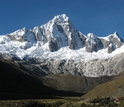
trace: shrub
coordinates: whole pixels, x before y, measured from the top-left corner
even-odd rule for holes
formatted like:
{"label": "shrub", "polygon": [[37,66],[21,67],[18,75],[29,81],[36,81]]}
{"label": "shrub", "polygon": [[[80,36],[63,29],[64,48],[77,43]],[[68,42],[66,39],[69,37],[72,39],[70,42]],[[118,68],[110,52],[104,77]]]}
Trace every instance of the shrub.
{"label": "shrub", "polygon": [[99,104],[99,106],[103,106],[112,107],[116,107],[118,105],[113,101],[115,100],[108,97],[104,98],[101,98]]}
{"label": "shrub", "polygon": [[58,102],[53,103],[52,107],[53,105],[53,107],[57,107],[63,104],[65,104],[61,101],[56,101]]}
{"label": "shrub", "polygon": [[86,107],[86,105],[87,104],[83,103],[82,102],[81,107]]}
{"label": "shrub", "polygon": [[45,107],[47,105],[41,102],[35,101],[30,101],[28,102],[23,106],[28,107]]}

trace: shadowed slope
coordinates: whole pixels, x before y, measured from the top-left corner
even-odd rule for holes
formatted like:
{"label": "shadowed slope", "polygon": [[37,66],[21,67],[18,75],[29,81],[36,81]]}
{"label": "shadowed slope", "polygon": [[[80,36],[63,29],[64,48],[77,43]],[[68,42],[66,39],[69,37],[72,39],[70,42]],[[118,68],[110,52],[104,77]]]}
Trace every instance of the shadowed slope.
{"label": "shadowed slope", "polygon": [[48,86],[43,85],[41,80],[34,76],[29,75],[27,72],[21,69],[16,66],[10,61],[5,60],[1,59],[0,60],[0,99],[17,99],[24,98],[22,99],[29,98],[47,98],[45,97],[50,98],[52,96],[58,96],[75,95],[80,95],[77,93],[70,92],[58,91],[53,89],[48,87]]}

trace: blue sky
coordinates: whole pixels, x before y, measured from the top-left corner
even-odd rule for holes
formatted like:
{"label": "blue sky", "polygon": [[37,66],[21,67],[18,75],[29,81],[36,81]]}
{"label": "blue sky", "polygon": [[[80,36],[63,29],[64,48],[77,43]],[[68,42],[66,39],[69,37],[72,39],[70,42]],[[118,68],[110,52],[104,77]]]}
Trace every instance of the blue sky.
{"label": "blue sky", "polygon": [[97,36],[106,36],[115,32],[116,31],[119,33],[120,37],[124,39],[124,0],[0,0],[0,35],[10,33],[18,29],[25,27],[28,29],[33,29],[34,26],[39,26],[43,24],[44,24],[50,20],[56,15],[57,15],[65,13],[70,19],[74,26],[84,34],[90,33],[94,33]]}

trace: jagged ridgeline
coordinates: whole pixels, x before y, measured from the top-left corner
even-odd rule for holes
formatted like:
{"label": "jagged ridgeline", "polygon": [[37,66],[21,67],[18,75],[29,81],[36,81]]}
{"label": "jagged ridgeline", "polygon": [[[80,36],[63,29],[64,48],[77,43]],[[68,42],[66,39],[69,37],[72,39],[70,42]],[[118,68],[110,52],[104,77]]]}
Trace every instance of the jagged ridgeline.
{"label": "jagged ridgeline", "polygon": [[[83,75],[91,77],[94,77],[108,75],[115,75],[121,72],[122,68],[121,64],[119,65],[120,61],[123,62],[123,58],[121,57],[124,55],[119,53],[124,52],[124,45],[123,41],[119,36],[117,32],[116,32],[105,37],[100,37],[96,36],[92,33],[85,35],[78,31],[71,22],[69,18],[64,14],[61,15],[57,15],[51,20],[47,23],[38,27],[33,27],[35,28],[31,30],[25,29],[27,28],[20,29],[12,33],[5,35],[0,36],[0,50],[1,56],[5,59],[7,59],[15,61],[20,65],[17,65],[23,67],[29,71],[30,68],[30,73],[43,76],[45,75],[63,73],[70,73],[74,75]],[[117,66],[121,66],[119,70],[117,72]],[[116,59],[116,55],[119,54],[121,55],[118,55]]]}
{"label": "jagged ridgeline", "polygon": [[12,33],[7,35],[11,41],[27,42],[30,46],[29,45],[22,48],[26,49],[30,48],[32,45],[37,43],[38,41],[40,45],[44,45],[46,44],[48,45],[48,49],[52,52],[56,51],[63,47],[64,46],[69,46],[69,48],[73,50],[85,47],[87,52],[91,52],[95,51],[96,52],[100,49],[105,49],[107,48],[108,53],[110,53],[116,49],[116,48],[120,48],[123,44],[122,40],[121,39],[117,33],[117,32],[114,33],[105,38],[102,38],[94,36],[94,34],[90,33],[86,36],[77,30],[74,26],[70,21],[68,17],[64,14],[56,16],[54,18],[47,23],[38,27],[34,27],[34,29],[32,30],[28,30],[25,28],[18,30]]}

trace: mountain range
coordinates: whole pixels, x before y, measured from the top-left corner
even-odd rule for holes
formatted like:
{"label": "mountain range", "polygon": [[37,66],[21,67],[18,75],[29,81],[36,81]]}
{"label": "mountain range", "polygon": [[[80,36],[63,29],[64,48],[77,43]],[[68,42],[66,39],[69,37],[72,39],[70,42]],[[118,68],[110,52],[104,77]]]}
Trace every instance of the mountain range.
{"label": "mountain range", "polygon": [[[56,16],[51,20],[47,23],[38,27],[34,27],[34,29],[32,30],[27,30],[26,28],[20,29],[12,33],[5,35],[0,36],[0,49],[1,57],[12,60],[13,59],[17,59],[19,64],[20,63],[28,63],[27,65],[21,64],[24,66],[26,65],[26,68],[30,68],[32,72],[35,71],[38,75],[42,75],[42,76],[50,74],[65,73],[70,73],[74,75],[84,75],[90,77],[94,77],[108,75],[112,75],[117,74],[121,72],[121,70],[117,72],[116,68],[111,68],[107,66],[114,66],[118,65],[118,60],[120,59],[121,60],[121,54],[119,58],[119,59],[116,59],[112,58],[114,57],[118,54],[120,54],[124,52],[124,44],[123,40],[119,37],[118,33],[116,32],[105,37],[98,37],[91,33],[87,34],[87,36],[83,34],[74,27],[74,26],[69,19],[65,14],[61,14],[63,15],[58,15]],[[93,66],[93,71],[92,69]],[[109,71],[107,70],[110,69]]]}
{"label": "mountain range", "polygon": [[113,56],[119,52],[115,50],[119,50],[120,51],[124,49],[118,49],[121,48],[123,44],[123,40],[119,37],[118,33],[116,32],[105,37],[98,37],[96,36],[92,33],[85,35],[76,29],[69,19],[65,14],[61,14],[63,15],[58,15],[56,16],[51,20],[47,23],[38,27],[34,27],[33,31],[32,29],[29,30],[25,28],[21,29],[9,34],[0,36],[0,52],[2,53],[11,54],[20,59],[31,58],[30,59],[34,58],[39,59],[68,59],[66,60],[72,59],[77,60],[81,60],[81,59],[85,61],[98,58],[107,58]]}
{"label": "mountain range", "polygon": [[[116,32],[105,37],[95,36],[92,32],[85,35],[76,29],[68,17],[64,14],[56,16],[51,20],[47,23],[33,29],[29,29],[23,28],[15,31],[9,34],[3,35],[0,36],[0,60],[1,66],[0,64],[1,69],[0,74],[1,72],[2,77],[0,81],[2,85],[0,92],[3,93],[27,93],[27,92],[35,94],[41,93],[43,95],[48,92],[47,96],[48,95],[53,95],[50,93],[54,93],[54,95],[61,95],[60,93],[67,94],[76,94],[80,95],[86,93],[92,89],[100,84],[113,80],[113,77],[123,72],[124,70],[124,41],[120,38],[118,33]],[[7,87],[12,87],[8,90]],[[20,79],[24,77],[24,80]],[[31,82],[34,83],[34,84],[29,83]],[[57,89],[57,93],[55,93]]]}

